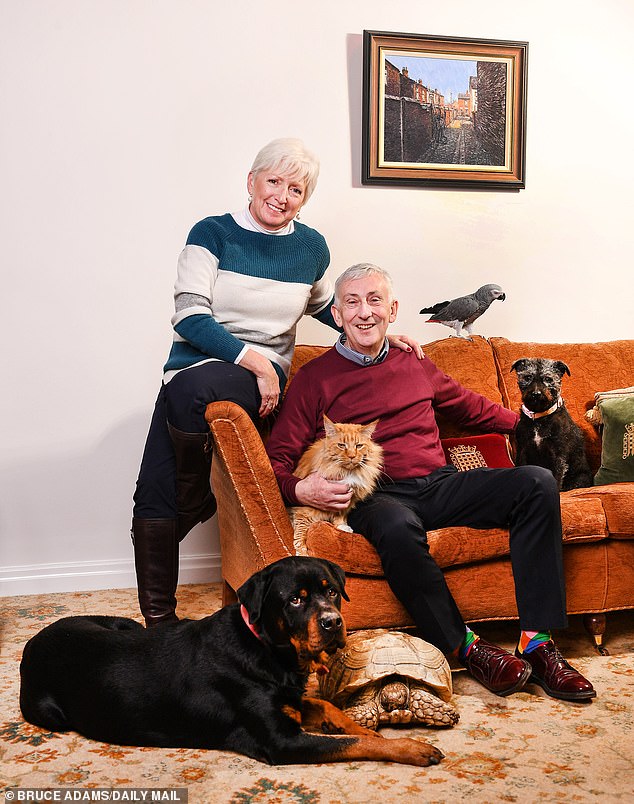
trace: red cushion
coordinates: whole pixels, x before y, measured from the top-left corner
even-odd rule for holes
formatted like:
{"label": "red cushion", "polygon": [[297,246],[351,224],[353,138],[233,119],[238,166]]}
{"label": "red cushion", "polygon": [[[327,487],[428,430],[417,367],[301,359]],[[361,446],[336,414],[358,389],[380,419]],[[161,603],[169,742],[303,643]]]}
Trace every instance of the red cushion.
{"label": "red cushion", "polygon": [[446,459],[448,464],[453,464],[461,471],[473,468],[483,467],[494,468],[506,468],[515,466],[510,456],[507,438],[503,435],[495,433],[457,438],[449,438],[441,440]]}

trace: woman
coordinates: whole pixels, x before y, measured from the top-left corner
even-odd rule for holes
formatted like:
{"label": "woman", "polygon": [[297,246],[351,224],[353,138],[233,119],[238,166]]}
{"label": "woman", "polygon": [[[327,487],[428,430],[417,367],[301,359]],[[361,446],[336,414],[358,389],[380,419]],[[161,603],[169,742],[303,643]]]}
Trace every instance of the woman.
{"label": "woman", "polygon": [[[135,492],[132,531],[140,608],[147,626],[175,619],[179,543],[196,524],[211,518],[217,507],[209,485],[211,451],[204,413],[208,403],[227,399],[243,407],[254,421],[271,415],[278,403],[291,364],[297,322],[305,313],[338,330],[330,310],[334,290],[325,275],[330,255],[324,238],[315,230],[295,221],[316,186],[320,163],[300,140],[285,138],[272,141],[259,152],[248,175],[249,204],[242,212],[206,218],[195,225],[179,258],[175,291],[174,337],[148,435]],[[400,348],[410,349],[409,339],[392,338]]]}

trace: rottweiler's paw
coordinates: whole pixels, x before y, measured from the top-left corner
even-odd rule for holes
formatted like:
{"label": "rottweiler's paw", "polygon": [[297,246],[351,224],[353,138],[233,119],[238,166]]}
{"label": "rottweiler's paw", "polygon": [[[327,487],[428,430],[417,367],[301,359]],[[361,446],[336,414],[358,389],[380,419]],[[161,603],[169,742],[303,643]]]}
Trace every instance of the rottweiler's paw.
{"label": "rottweiler's paw", "polygon": [[398,757],[397,761],[420,766],[438,765],[445,755],[436,747],[429,743],[409,738],[389,739],[389,744],[394,744],[394,752]]}

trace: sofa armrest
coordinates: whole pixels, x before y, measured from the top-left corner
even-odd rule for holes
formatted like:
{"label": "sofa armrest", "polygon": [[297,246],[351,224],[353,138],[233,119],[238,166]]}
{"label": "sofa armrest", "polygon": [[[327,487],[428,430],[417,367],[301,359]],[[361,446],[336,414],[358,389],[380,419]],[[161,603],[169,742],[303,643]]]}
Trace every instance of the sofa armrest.
{"label": "sofa armrest", "polygon": [[222,401],[209,404],[206,409],[205,417],[210,429],[214,444],[211,475],[213,488],[218,504],[218,514],[223,580],[235,590],[252,574],[274,561],[293,553],[293,530],[260,435],[246,412],[233,402]]}

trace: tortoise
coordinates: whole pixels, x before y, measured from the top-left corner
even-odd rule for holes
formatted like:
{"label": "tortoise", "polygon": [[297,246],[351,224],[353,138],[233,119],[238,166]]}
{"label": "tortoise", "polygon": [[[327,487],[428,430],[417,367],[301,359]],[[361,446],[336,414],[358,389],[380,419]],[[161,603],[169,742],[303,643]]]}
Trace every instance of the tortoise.
{"label": "tortoise", "polygon": [[459,714],[450,702],[452,691],[451,671],[444,655],[435,646],[403,632],[378,629],[356,631],[348,636],[346,646],[335,653],[327,663],[328,672],[317,677],[321,696],[339,707],[358,724],[374,730],[383,725],[418,723],[439,727],[450,727],[459,721]]}

